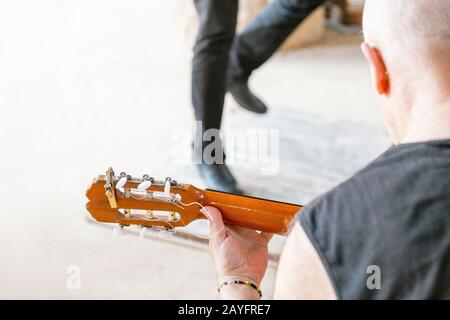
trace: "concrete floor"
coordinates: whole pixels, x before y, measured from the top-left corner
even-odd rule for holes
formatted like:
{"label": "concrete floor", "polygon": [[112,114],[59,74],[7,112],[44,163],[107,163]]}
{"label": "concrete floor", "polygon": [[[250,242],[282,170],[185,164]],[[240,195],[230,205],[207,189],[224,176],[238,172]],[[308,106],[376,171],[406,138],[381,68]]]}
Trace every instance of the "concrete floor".
{"label": "concrete floor", "polygon": [[[104,172],[108,166],[139,176],[145,172],[160,177],[177,174],[174,178],[198,181],[191,167],[173,164],[173,132],[191,131],[193,118],[190,103],[190,51],[186,46],[176,12],[177,0],[155,1],[132,0],[126,2],[114,0],[42,1],[24,0],[0,3],[0,135],[2,182],[0,186],[1,201],[0,298],[71,299],[75,298],[96,299],[110,298],[139,299],[216,298],[216,283],[212,263],[204,247],[173,240],[162,241],[152,235],[143,240],[133,236],[113,236],[112,227],[87,222],[84,191],[93,177]],[[271,113],[264,117],[255,117],[238,108],[228,99],[224,121],[225,128],[256,126],[274,127],[284,130],[284,137],[298,136],[298,139],[282,140],[282,154],[293,145],[298,152],[288,154],[277,178],[252,179],[252,172],[233,168],[250,194],[304,203],[344,179],[385,148],[387,141],[371,88],[368,71],[359,49],[360,36],[341,36],[329,33],[322,43],[300,51],[278,54],[254,74],[251,84],[271,106]],[[68,272],[73,264],[81,270],[81,287],[77,291],[67,288]],[[276,265],[271,264],[263,288],[267,298],[271,296]],[[310,168],[311,154],[323,160]],[[297,189],[296,181],[304,186]],[[271,250],[279,252],[279,245]]]}

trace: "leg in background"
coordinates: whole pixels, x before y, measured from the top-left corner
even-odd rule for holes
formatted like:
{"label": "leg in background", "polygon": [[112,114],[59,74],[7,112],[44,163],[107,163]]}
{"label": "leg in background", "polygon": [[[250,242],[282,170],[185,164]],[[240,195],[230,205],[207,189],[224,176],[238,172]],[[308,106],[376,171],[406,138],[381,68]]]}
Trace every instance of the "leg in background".
{"label": "leg in background", "polygon": [[[226,80],[230,49],[234,38],[238,8],[238,0],[194,0],[199,17],[199,30],[194,49],[194,55],[192,65],[192,100],[197,123],[201,122],[202,126],[196,128],[197,132],[196,137],[202,137],[205,131],[211,129],[220,129],[226,90]],[[197,156],[196,162],[199,163],[199,170],[208,187],[234,193],[240,193],[235,180],[224,164],[204,164],[203,159],[198,159],[198,154],[203,155],[203,151],[209,142],[200,141],[196,138],[194,142],[194,151]],[[216,142],[221,145],[221,141]],[[222,147],[219,152],[223,152]]]}
{"label": "leg in background", "polygon": [[243,32],[236,36],[230,55],[229,76],[234,79],[248,79],[252,72],[268,60],[287,38],[298,26],[304,20],[316,9],[326,1],[324,0],[277,0],[267,6]]}
{"label": "leg in background", "polygon": [[228,89],[238,103],[245,108],[257,112],[264,113],[265,106],[261,106],[262,102],[251,93],[248,87],[248,79],[252,72],[268,60],[292,32],[297,28],[299,24],[321,5],[327,1],[323,0],[277,0],[267,6],[240,34],[236,36],[230,53],[230,63],[228,69]]}

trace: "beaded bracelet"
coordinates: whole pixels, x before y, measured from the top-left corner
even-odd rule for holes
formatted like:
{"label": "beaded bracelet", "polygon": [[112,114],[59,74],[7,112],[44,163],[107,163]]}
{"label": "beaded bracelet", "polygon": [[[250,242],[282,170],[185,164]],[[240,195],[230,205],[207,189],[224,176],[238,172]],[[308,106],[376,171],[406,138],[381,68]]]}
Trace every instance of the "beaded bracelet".
{"label": "beaded bracelet", "polygon": [[231,281],[226,281],[219,285],[218,287],[218,291],[220,294],[221,289],[226,286],[234,284],[244,285],[249,286],[256,290],[258,293],[260,298],[261,296],[262,298],[262,292],[261,290],[254,282],[245,280],[235,280]]}

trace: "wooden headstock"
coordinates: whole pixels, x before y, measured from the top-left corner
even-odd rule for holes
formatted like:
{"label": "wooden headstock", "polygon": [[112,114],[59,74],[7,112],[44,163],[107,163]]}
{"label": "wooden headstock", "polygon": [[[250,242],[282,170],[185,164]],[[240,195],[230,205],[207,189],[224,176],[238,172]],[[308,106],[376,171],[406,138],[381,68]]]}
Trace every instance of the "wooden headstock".
{"label": "wooden headstock", "polygon": [[[180,184],[168,178],[162,182],[146,176],[140,179],[130,177],[123,173],[119,176],[115,176],[114,171],[110,168],[105,175],[101,175],[94,179],[85,194],[89,200],[85,207],[97,222],[117,223],[122,226],[137,225],[169,230],[187,225],[194,220],[207,218],[199,210],[204,196],[203,191],[190,185]],[[143,186],[150,185],[146,188],[138,187],[144,182]]]}
{"label": "wooden headstock", "polygon": [[94,179],[86,193],[89,200],[86,207],[94,219],[99,222],[112,223],[117,223],[122,226],[137,225],[171,231],[178,227],[183,227],[195,220],[207,218],[200,210],[203,206],[215,206],[222,212],[223,220],[227,224],[283,235],[287,233],[291,225],[293,218],[302,208],[298,205],[230,194],[211,190],[202,190],[188,184],[181,184],[169,178],[159,181],[146,175],[141,178],[133,178],[122,172],[118,177],[110,167],[105,175],[101,175]]}

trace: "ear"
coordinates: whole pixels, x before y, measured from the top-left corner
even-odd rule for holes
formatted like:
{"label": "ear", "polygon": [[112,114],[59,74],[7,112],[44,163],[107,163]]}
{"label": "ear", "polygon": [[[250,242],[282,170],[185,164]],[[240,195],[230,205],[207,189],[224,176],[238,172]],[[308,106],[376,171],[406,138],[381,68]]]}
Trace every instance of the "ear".
{"label": "ear", "polygon": [[373,81],[376,87],[377,91],[380,95],[389,95],[390,85],[389,76],[387,70],[386,65],[380,52],[378,49],[373,47],[366,43],[363,43],[361,47],[362,51],[367,59],[369,63],[371,71]]}

